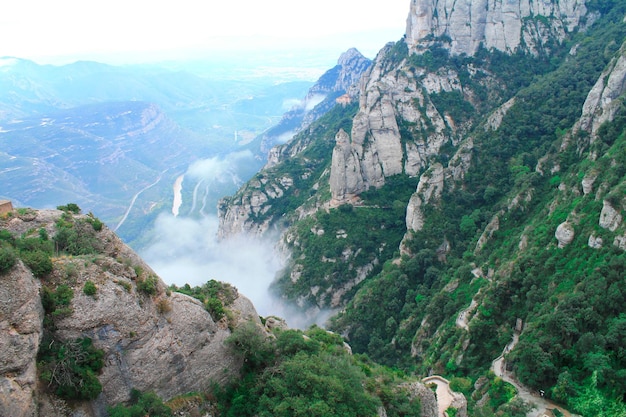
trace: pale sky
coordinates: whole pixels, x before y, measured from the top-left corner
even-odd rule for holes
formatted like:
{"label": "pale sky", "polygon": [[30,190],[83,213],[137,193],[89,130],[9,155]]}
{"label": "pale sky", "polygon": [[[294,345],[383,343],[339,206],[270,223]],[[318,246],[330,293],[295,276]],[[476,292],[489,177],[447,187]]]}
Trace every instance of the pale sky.
{"label": "pale sky", "polygon": [[355,46],[370,58],[387,42],[400,40],[404,32],[411,0],[388,0],[373,2],[358,0],[318,0],[306,2],[295,0],[222,0],[218,2],[206,0],[0,0],[0,56],[12,56],[34,60],[40,63],[58,63],[81,59],[91,59],[103,61],[139,61],[153,59],[181,58],[190,51],[294,49],[297,45],[301,49],[312,48],[342,51]]}

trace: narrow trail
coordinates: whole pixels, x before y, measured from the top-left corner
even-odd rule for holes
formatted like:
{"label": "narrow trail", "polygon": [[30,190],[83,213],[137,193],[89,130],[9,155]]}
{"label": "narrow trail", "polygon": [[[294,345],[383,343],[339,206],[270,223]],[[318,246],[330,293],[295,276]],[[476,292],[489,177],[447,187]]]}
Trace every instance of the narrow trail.
{"label": "narrow trail", "polygon": [[469,331],[469,325],[468,327],[469,317],[470,313],[472,313],[478,304],[476,300],[472,298],[470,305],[465,309],[461,311],[457,317],[456,322],[456,326],[464,329]]}
{"label": "narrow trail", "polygon": [[433,383],[437,385],[436,394],[438,409],[438,417],[444,417],[447,415],[445,411],[449,408],[452,403],[454,399],[454,395],[449,386],[449,381],[444,378],[440,376],[434,375],[422,379],[422,383],[427,384],[431,384]]}
{"label": "narrow trail", "polygon": [[533,409],[527,413],[527,417],[552,417],[555,415],[549,410],[557,409],[566,417],[576,417],[565,409],[548,400],[519,382],[512,373],[506,370],[506,364],[504,356],[513,349],[519,340],[519,334],[515,332],[511,341],[505,347],[501,355],[496,358],[492,363],[491,369],[497,377],[514,386],[517,391],[517,395],[523,400],[533,406]]}
{"label": "narrow trail", "polygon": [[167,169],[160,173],[155,182],[145,187],[135,194],[132,199],[129,206],[126,211],[123,217],[113,230],[115,233],[120,228],[127,218],[131,210],[139,195],[143,192],[159,183],[164,173],[167,172]]}

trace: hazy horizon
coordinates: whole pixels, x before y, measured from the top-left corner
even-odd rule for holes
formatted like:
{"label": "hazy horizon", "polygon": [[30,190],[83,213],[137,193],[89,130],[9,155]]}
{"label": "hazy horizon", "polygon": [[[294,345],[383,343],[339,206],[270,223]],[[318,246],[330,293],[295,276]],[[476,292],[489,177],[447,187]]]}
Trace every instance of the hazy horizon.
{"label": "hazy horizon", "polygon": [[388,42],[399,40],[404,33],[406,17],[409,10],[409,0],[392,0],[381,7],[366,6],[356,0],[345,0],[339,3],[328,0],[322,0],[312,5],[297,4],[286,0],[269,0],[263,3],[245,0],[216,5],[183,0],[173,5],[169,2],[140,0],[129,2],[114,0],[101,5],[75,0],[60,0],[54,3],[43,0],[26,0],[22,2],[6,2],[0,6],[0,37],[12,40],[0,46],[0,57],[9,56],[33,61],[39,64],[61,65],[84,60],[116,65],[202,60],[216,56],[222,58],[256,54],[269,60],[276,56],[292,55],[295,65],[311,56],[318,56],[319,66],[331,66],[343,51],[355,47],[370,59]]}

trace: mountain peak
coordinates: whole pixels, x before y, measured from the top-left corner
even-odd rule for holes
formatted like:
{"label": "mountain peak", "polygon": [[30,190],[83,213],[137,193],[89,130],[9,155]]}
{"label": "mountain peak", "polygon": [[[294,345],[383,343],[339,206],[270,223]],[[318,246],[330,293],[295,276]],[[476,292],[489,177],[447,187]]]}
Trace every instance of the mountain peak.
{"label": "mountain peak", "polygon": [[434,0],[412,0],[406,26],[406,41],[410,50],[418,52],[424,50],[434,41],[443,41],[453,55],[474,55],[482,46],[488,49],[495,49],[506,52],[513,52],[521,48],[535,54],[544,49],[550,40],[562,41],[566,34],[579,29],[588,11],[584,0],[558,0],[547,2],[540,0],[520,0],[493,2],[486,0],[471,0],[464,2],[441,2]]}

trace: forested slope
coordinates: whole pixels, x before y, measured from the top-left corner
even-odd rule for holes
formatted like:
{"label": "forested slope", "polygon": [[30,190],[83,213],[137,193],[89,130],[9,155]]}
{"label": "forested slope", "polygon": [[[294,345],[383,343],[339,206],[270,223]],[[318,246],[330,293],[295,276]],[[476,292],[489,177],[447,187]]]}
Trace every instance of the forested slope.
{"label": "forested slope", "polygon": [[[523,383],[583,416],[626,416],[623,399],[626,392],[625,233],[626,143],[625,68],[626,6],[619,1],[587,2],[589,27],[546,43],[541,51],[520,48],[514,52],[481,49],[472,56],[451,53],[446,36],[432,39],[422,53],[412,53],[403,40],[383,48],[362,84],[361,101],[352,120],[347,108],[337,107],[326,116],[342,123],[319,123],[287,145],[301,152],[260,174],[239,193],[223,203],[222,214],[235,208],[250,212],[245,229],[260,233],[277,228],[284,231],[282,243],[291,256],[289,265],[276,282],[276,292],[307,310],[335,309],[329,328],[343,334],[355,352],[365,353],[375,361],[421,375],[438,373],[454,379],[468,397],[471,416],[501,414],[510,396],[505,392],[496,400],[498,383],[488,369],[517,331],[520,341],[506,356],[508,366]],[[484,399],[486,381],[491,381],[491,400]],[[281,192],[266,193],[267,187],[280,183]],[[538,25],[545,23],[542,16],[534,16]],[[252,200],[254,193],[267,198]],[[509,409],[504,415],[519,415]]]}

